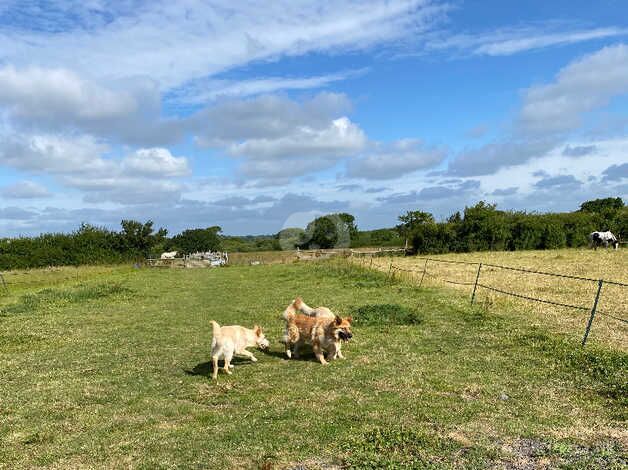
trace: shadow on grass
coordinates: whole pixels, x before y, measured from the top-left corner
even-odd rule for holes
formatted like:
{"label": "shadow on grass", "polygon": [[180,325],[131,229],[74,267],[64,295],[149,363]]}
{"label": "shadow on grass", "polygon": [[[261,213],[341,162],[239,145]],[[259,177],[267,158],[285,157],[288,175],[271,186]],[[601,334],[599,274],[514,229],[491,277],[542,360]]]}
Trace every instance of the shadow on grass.
{"label": "shadow on grass", "polygon": [[279,350],[273,350],[269,349],[265,350],[258,351],[267,356],[273,357],[285,360],[298,361],[313,361],[318,362],[313,352],[312,348],[308,345],[305,345],[300,348],[298,358],[293,356],[292,358],[288,359],[285,353],[285,349]]}
{"label": "shadow on grass", "polygon": [[[191,369],[183,369],[184,373],[188,375],[197,376],[210,376],[212,371],[212,361],[206,361],[196,365]],[[237,366],[250,365],[254,363],[254,362],[247,358],[242,357],[234,356],[231,361],[231,365]],[[224,366],[224,362],[221,358],[218,363],[220,369]]]}

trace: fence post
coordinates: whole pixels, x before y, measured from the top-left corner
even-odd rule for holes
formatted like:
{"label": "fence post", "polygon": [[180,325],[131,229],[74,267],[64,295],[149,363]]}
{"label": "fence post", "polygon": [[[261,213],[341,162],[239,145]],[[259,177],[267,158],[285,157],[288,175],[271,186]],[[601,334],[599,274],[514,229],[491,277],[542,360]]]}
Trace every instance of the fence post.
{"label": "fence post", "polygon": [[8,288],[4,278],[2,274],[0,272],[0,280],[5,291],[8,291]]}
{"label": "fence post", "polygon": [[369,269],[372,269],[373,261],[373,255],[371,255],[370,260],[370,264]]}
{"label": "fence post", "polygon": [[419,284],[419,288],[421,288],[424,277],[425,277],[428,260],[428,258],[425,259],[424,267],[421,279]]}
{"label": "fence post", "polygon": [[390,278],[391,273],[392,269],[392,258],[391,256],[389,268],[388,275],[387,277]]}
{"label": "fence post", "polygon": [[473,305],[477,287],[480,275],[481,267],[482,267],[482,263],[479,263],[479,264],[475,281],[471,299],[471,305]]}
{"label": "fence post", "polygon": [[598,282],[598,287],[595,298],[591,313],[582,342],[582,346],[584,347],[588,337],[592,323],[594,319],[600,295],[603,282],[601,278]]}

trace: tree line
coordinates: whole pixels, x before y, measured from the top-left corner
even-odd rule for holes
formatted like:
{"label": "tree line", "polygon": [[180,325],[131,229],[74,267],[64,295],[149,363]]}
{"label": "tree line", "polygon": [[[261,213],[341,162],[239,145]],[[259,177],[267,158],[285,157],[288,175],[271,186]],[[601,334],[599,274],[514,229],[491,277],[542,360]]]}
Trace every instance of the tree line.
{"label": "tree line", "polygon": [[435,253],[481,251],[496,250],[520,250],[553,249],[584,246],[589,243],[588,236],[593,231],[611,231],[616,235],[628,234],[628,209],[620,198],[607,198],[584,202],[578,211],[566,213],[528,213],[524,211],[499,211],[495,205],[482,201],[473,206],[464,208],[463,213],[457,212],[451,215],[446,221],[436,222],[432,214],[421,211],[411,211],[399,217],[400,223],[396,228],[407,242],[407,246],[414,252],[424,254]]}
{"label": "tree line", "polygon": [[597,230],[610,230],[617,235],[628,235],[628,209],[620,198],[607,198],[584,202],[576,212],[544,214],[498,210],[496,206],[482,201],[453,214],[444,221],[438,223],[430,212],[410,211],[400,216],[397,227],[366,231],[359,231],[354,216],[347,213],[330,214],[315,218],[304,228],[286,228],[274,235],[246,236],[224,236],[219,226],[186,230],[169,238],[166,229],[154,227],[153,221],[122,220],[119,232],[84,223],[73,233],[42,234],[38,236],[0,239],[0,270],[17,269],[58,265],[104,264],[137,261],[158,255],[164,251],[177,251],[182,254],[204,251],[253,251],[386,246],[403,246],[416,253],[437,253],[470,251],[547,249],[585,246],[588,242],[588,233]]}

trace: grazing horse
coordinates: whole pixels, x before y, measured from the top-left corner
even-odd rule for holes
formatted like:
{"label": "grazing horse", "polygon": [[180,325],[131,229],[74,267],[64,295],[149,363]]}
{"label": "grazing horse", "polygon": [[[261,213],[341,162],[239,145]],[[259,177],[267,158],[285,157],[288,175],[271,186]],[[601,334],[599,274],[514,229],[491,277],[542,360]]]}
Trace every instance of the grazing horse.
{"label": "grazing horse", "polygon": [[603,246],[607,248],[612,245],[616,251],[619,245],[619,242],[617,238],[612,232],[608,231],[602,232],[596,231],[589,234],[590,246],[595,249],[599,246]]}

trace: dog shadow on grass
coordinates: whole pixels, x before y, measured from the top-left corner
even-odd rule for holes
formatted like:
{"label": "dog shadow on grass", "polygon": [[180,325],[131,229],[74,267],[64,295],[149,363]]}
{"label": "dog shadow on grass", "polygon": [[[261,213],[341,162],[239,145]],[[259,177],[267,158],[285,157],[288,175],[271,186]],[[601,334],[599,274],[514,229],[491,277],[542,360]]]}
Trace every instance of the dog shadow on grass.
{"label": "dog shadow on grass", "polygon": [[[182,370],[188,375],[197,376],[210,376],[212,371],[212,361],[206,361],[196,365],[191,369],[186,369]],[[241,366],[254,364],[252,363],[254,362],[247,358],[242,357],[234,356],[231,361],[232,365],[240,367]],[[219,368],[221,368],[225,365],[222,359],[218,362]]]}
{"label": "dog shadow on grass", "polygon": [[[305,346],[300,349],[300,354],[298,358],[292,357],[292,359],[288,359],[283,348],[280,350],[276,349],[256,350],[255,355],[263,354],[267,356],[285,360],[309,361],[316,360],[312,350],[310,346]],[[211,361],[202,362],[196,365],[191,369],[186,369],[182,370],[188,375],[197,376],[210,376],[212,371],[212,362]],[[246,357],[234,356],[231,362],[232,365],[240,367],[239,366],[251,365],[255,363]],[[222,368],[224,364],[222,358],[219,362],[219,367]]]}
{"label": "dog shadow on grass", "polygon": [[258,351],[267,356],[274,357],[279,359],[288,360],[309,361],[316,360],[312,348],[308,345],[302,346],[299,352],[299,357],[297,358],[293,355],[291,359],[286,356],[285,349],[283,349],[283,343],[281,343],[282,347],[282,350],[268,349]]}

